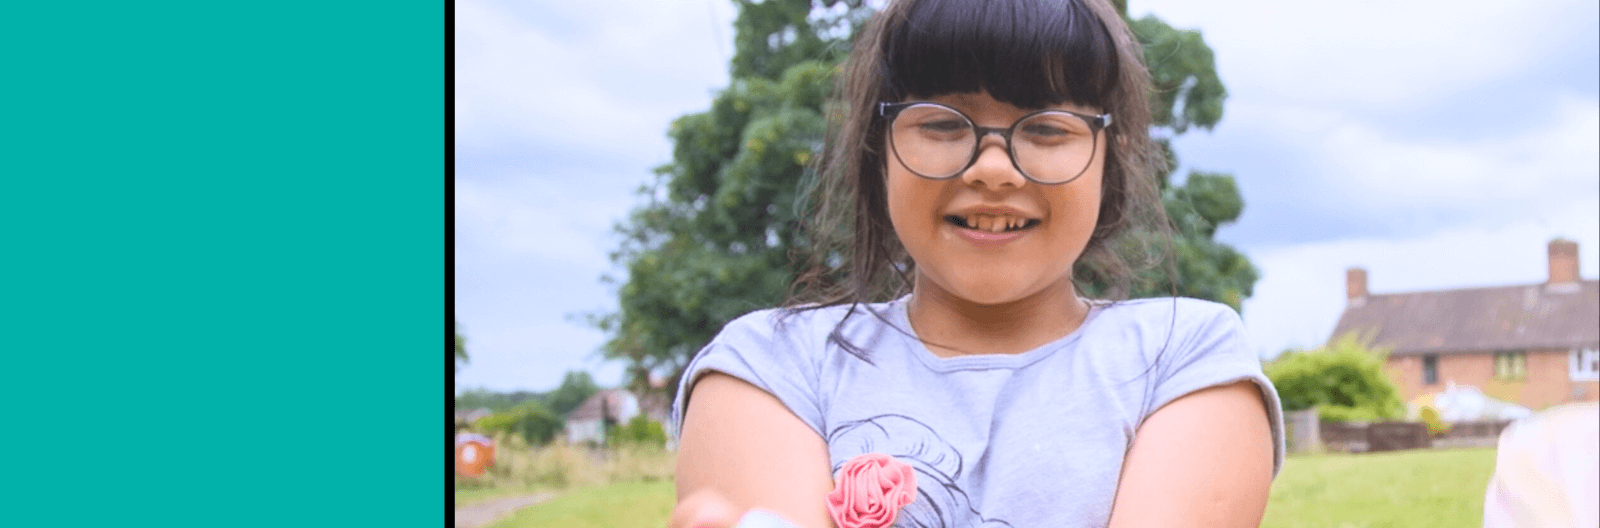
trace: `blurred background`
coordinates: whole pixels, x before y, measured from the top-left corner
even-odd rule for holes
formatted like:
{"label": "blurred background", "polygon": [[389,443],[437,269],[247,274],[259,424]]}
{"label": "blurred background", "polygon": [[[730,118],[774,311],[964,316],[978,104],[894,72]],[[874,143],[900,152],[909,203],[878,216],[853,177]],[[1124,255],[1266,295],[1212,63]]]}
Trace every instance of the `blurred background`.
{"label": "blurred background", "polygon": [[[772,255],[788,243],[789,209],[751,206],[788,199],[821,123],[803,108],[814,101],[853,24],[874,7],[770,0],[762,3],[617,1],[604,4],[457,0],[455,13],[455,305],[460,346],[455,377],[458,412],[501,411],[534,400],[549,414],[549,438],[573,434],[572,417],[591,398],[604,426],[623,427],[634,416],[660,416],[677,367],[729,317],[769,304],[787,271]],[[1354,303],[1350,268],[1361,268],[1362,296],[1550,284],[1554,241],[1574,244],[1578,282],[1593,283],[1600,259],[1600,4],[1582,0],[1338,2],[1136,0],[1124,6],[1165,89],[1154,105],[1167,117],[1155,131],[1176,155],[1165,198],[1180,230],[1180,257],[1194,263],[1182,278],[1185,293],[1237,307],[1262,361],[1275,361],[1286,351],[1324,348]],[[1417,418],[1419,390],[1396,379],[1394,396]],[[605,396],[600,389],[631,389],[630,396]]]}

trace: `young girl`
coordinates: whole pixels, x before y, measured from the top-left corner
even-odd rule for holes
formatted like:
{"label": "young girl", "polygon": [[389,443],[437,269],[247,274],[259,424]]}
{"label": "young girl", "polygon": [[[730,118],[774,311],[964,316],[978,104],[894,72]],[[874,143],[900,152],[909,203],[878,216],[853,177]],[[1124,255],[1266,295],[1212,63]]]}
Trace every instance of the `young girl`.
{"label": "young girl", "polygon": [[[833,527],[841,509],[873,510],[867,523],[912,527],[1256,527],[1282,454],[1280,405],[1231,308],[1195,299],[1096,300],[1079,284],[1126,285],[1132,272],[1119,255],[1166,234],[1153,172],[1163,158],[1149,137],[1148,78],[1131,32],[1106,0],[906,0],[891,2],[863,32],[839,81],[839,125],[825,149],[813,226],[815,272],[802,278],[790,306],[749,314],[731,322],[687,367],[676,404],[681,427],[674,527],[731,526],[749,509],[765,510],[802,527]],[[908,476],[908,500],[862,506],[831,492],[855,476],[852,460],[890,460]]]}

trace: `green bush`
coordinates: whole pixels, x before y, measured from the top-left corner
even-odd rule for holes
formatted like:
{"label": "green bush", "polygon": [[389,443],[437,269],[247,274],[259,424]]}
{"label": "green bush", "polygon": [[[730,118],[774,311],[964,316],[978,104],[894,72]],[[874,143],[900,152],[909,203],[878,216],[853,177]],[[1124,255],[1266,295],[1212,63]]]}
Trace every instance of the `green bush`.
{"label": "green bush", "polygon": [[607,432],[607,440],[609,445],[634,444],[657,446],[664,446],[666,442],[666,435],[662,423],[651,420],[642,414],[636,416],[626,424],[610,427]]}
{"label": "green bush", "polygon": [[544,445],[550,443],[562,427],[562,422],[554,413],[539,403],[530,401],[519,405],[510,410],[481,418],[472,425],[474,429],[489,433],[519,434],[529,445]]}
{"label": "green bush", "polygon": [[1276,388],[1285,411],[1297,411],[1317,407],[1319,418],[1331,421],[1374,421],[1402,418],[1406,412],[1398,391],[1383,371],[1387,351],[1372,350],[1352,336],[1346,334],[1320,349],[1301,352],[1287,352],[1264,369]]}

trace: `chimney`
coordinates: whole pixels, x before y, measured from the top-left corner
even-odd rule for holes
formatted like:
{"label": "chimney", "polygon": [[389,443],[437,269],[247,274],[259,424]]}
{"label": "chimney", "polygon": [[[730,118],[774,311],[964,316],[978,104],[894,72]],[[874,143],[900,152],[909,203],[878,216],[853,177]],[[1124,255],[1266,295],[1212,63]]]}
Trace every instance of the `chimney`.
{"label": "chimney", "polygon": [[1579,278],[1578,247],[1575,241],[1557,238],[1550,241],[1548,247],[1549,284],[1576,283]]}
{"label": "chimney", "polygon": [[1363,303],[1368,294],[1367,283],[1367,273],[1365,269],[1357,267],[1347,268],[1347,301],[1354,305],[1358,305]]}

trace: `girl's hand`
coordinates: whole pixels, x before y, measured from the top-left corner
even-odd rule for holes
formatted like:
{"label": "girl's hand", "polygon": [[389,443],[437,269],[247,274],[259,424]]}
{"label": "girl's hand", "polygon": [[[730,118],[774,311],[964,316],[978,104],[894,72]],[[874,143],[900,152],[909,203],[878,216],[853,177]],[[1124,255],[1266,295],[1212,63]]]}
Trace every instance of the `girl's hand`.
{"label": "girl's hand", "polygon": [[673,511],[670,524],[670,528],[730,528],[736,526],[741,514],[732,503],[712,489],[703,489],[681,500]]}

